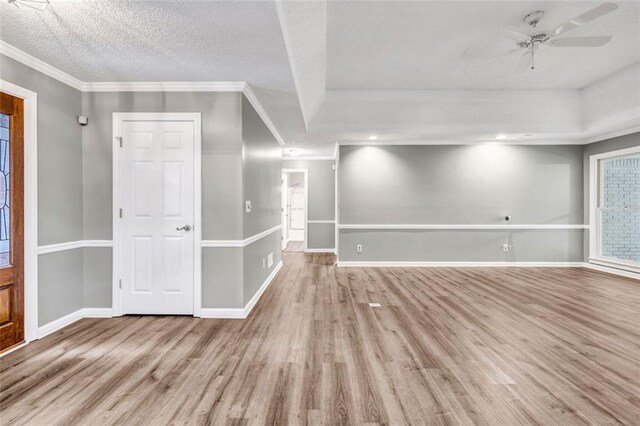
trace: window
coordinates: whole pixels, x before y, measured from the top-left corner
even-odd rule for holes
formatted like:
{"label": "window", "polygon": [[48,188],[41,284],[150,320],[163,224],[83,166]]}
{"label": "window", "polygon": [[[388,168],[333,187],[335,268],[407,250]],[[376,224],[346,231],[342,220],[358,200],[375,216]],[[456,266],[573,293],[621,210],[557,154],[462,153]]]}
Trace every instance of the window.
{"label": "window", "polygon": [[592,196],[595,196],[595,218],[594,228],[591,237],[596,239],[592,243],[590,257],[592,261],[633,270],[640,269],[640,147],[634,149],[626,150],[592,157],[592,173],[596,172],[596,177],[592,181],[592,185],[596,185],[596,192],[592,191]]}
{"label": "window", "polygon": [[0,114],[0,268],[11,265],[10,255],[11,245],[10,237],[11,233],[10,206],[10,177],[9,173],[10,167],[10,131],[9,127],[10,119],[9,115]]}

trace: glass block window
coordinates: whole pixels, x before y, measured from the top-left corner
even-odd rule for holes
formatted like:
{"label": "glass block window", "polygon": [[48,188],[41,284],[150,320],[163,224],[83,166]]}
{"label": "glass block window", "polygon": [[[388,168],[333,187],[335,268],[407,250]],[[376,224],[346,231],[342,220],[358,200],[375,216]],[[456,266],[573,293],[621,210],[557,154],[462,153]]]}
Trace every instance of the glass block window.
{"label": "glass block window", "polygon": [[10,254],[11,244],[10,238],[11,236],[10,203],[10,119],[9,115],[0,114],[0,267],[10,266],[11,258]]}

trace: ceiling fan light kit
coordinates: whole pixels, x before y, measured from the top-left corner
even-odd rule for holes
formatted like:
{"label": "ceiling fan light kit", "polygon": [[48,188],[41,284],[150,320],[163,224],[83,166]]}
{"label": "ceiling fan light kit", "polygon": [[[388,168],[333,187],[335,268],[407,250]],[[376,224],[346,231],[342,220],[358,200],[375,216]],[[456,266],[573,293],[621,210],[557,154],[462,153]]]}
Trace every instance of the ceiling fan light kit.
{"label": "ceiling fan light kit", "polygon": [[22,6],[37,10],[39,11],[43,11],[49,6],[50,2],[49,0],[7,0],[9,4],[14,4],[17,8],[21,8]]}
{"label": "ceiling fan light kit", "polygon": [[[611,40],[612,36],[594,36],[570,37],[556,38],[577,27],[601,17],[619,8],[616,3],[604,3],[591,10],[560,25],[551,31],[543,32],[537,32],[532,35],[524,34],[513,31],[506,31],[509,35],[517,40],[515,52],[522,50],[526,50],[522,57],[527,59],[530,54],[529,66],[531,70],[535,70],[535,54],[537,49],[542,46],[549,47],[601,47]],[[535,29],[545,16],[544,10],[537,10],[526,15],[523,20],[526,24]]]}

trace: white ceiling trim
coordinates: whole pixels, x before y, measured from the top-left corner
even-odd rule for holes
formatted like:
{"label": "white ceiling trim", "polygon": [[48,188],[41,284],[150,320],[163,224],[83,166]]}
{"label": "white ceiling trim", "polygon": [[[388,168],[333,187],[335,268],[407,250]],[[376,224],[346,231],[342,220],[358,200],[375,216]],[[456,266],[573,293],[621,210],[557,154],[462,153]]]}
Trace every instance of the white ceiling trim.
{"label": "white ceiling trim", "polygon": [[238,92],[243,91],[247,84],[244,82],[91,82],[82,84],[82,91],[87,92]]}
{"label": "white ceiling trim", "polygon": [[76,89],[82,91],[84,83],[68,74],[52,66],[1,40],[0,41],[0,53],[17,61],[50,77],[55,79]]}
{"label": "white ceiling trim", "polygon": [[83,82],[3,41],[0,39],[0,53],[5,55],[23,64],[57,80],[83,92],[242,92],[251,104],[280,145],[284,145],[284,140],[247,82]]}
{"label": "white ceiling trim", "polygon": [[246,97],[252,105],[265,124],[269,129],[278,142],[281,146],[285,145],[284,140],[260,103],[252,90],[249,85],[246,82],[242,91]]}

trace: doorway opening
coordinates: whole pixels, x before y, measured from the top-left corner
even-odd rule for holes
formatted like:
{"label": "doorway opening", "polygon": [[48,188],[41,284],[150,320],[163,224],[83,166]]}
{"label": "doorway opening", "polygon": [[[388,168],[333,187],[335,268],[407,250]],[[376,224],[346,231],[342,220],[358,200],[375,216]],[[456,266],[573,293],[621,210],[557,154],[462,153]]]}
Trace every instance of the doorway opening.
{"label": "doorway opening", "polygon": [[306,169],[283,169],[282,180],[282,247],[284,252],[304,252],[307,248],[307,232],[308,228],[307,223],[308,197],[308,174]]}

